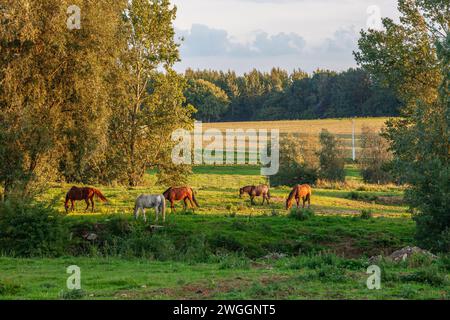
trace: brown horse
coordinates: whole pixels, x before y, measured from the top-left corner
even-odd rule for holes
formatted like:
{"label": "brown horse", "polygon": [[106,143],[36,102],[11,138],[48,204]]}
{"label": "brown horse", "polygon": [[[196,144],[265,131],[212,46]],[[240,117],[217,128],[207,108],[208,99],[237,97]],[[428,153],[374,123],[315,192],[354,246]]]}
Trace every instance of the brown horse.
{"label": "brown horse", "polygon": [[[175,212],[174,203],[176,201],[181,201],[181,199],[184,203],[184,210],[186,210],[187,206],[187,201],[188,199],[190,203],[193,210],[194,210],[196,205],[198,207],[200,207],[196,199],[193,191],[192,188],[188,187],[170,187],[170,188],[166,190],[163,194],[165,198],[169,201],[170,201],[172,211]],[[195,202],[195,206],[194,205]]]}
{"label": "brown horse", "polygon": [[297,204],[297,208],[299,208],[299,202],[301,198],[303,202],[303,208],[305,208],[305,205],[307,201],[308,203],[308,208],[310,207],[311,203],[312,188],[309,185],[305,184],[303,185],[299,185],[295,186],[289,195],[289,196],[286,202],[286,208],[287,210],[291,209],[291,208],[293,204],[293,200],[295,199]]}
{"label": "brown horse", "polygon": [[93,213],[94,209],[94,196],[97,196],[101,201],[106,202],[107,200],[105,197],[98,189],[87,187],[80,188],[73,186],[66,195],[65,206],[66,214],[69,210],[69,200],[71,203],[71,210],[73,211],[75,210],[74,206],[74,202],[77,201],[85,200],[87,206],[85,210],[88,210],[91,204],[92,210]]}
{"label": "brown horse", "polygon": [[271,196],[270,195],[270,191],[268,186],[266,185],[261,185],[257,186],[247,186],[239,189],[239,195],[241,199],[243,195],[247,193],[250,197],[251,201],[251,204],[254,205],[254,201],[255,197],[263,196],[263,200],[262,204],[264,205],[264,201],[266,201],[268,205]]}

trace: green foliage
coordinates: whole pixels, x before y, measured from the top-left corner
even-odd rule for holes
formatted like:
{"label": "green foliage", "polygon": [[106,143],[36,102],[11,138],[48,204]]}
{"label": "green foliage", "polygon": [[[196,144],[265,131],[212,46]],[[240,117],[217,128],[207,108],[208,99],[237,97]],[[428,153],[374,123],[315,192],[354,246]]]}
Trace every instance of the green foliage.
{"label": "green foliage", "polygon": [[375,195],[374,195],[366,193],[354,191],[352,191],[345,197],[348,199],[354,200],[358,200],[372,202],[377,200],[379,198]]}
{"label": "green foliage", "polygon": [[340,143],[334,135],[324,129],[320,135],[320,140],[321,148],[318,152],[319,159],[320,165],[320,169],[319,173],[321,178],[332,181],[345,181],[345,160],[342,152],[342,148]]}
{"label": "green foliage", "polygon": [[315,215],[313,210],[311,209],[301,209],[294,208],[290,210],[289,217],[297,220],[304,221],[308,220],[314,217]]}
{"label": "green foliage", "polygon": [[239,253],[231,253],[224,255],[220,255],[216,258],[220,264],[219,268],[222,269],[233,269],[231,270],[240,269],[247,269],[250,267],[250,263],[251,261],[246,256]]}
{"label": "green foliage", "polygon": [[301,183],[305,183],[313,185],[318,180],[317,158],[314,152],[314,145],[310,138],[302,138],[292,135],[282,138],[280,145],[280,165],[278,173],[270,178],[271,186],[294,185]]}
{"label": "green foliage", "polygon": [[81,289],[75,289],[73,290],[64,290],[60,292],[59,297],[60,299],[65,300],[77,300],[85,298],[87,295],[85,291]]}
{"label": "green foliage", "polygon": [[359,152],[358,163],[361,170],[361,173],[365,182],[370,183],[384,184],[393,181],[392,175],[388,171],[392,156],[390,152],[388,151],[389,147],[387,140],[368,127],[362,127],[361,144],[361,151]]}
{"label": "green foliage", "polygon": [[22,286],[12,281],[0,279],[0,296],[15,295],[22,289]]}
{"label": "green foliage", "polygon": [[[312,74],[308,74],[300,70],[295,70],[290,74],[286,71],[274,67],[270,72],[262,72],[255,70],[238,77],[233,71],[226,72],[210,70],[186,70],[185,77],[190,81],[203,80],[213,84],[225,92],[230,102],[229,108],[219,108],[224,112],[218,121],[282,120],[324,118],[334,118],[360,116],[384,116],[397,115],[400,103],[391,90],[383,87],[378,83],[371,80],[368,73],[362,69],[349,69],[340,73],[323,70],[318,70]],[[204,90],[195,90],[189,93],[189,99],[199,110],[197,117],[201,120],[208,122],[211,118],[209,114],[202,114],[203,106],[208,104],[212,96],[203,94]]]}
{"label": "green foliage", "polygon": [[428,268],[424,268],[412,273],[400,276],[401,281],[406,282],[414,282],[427,284],[435,286],[444,286],[447,282],[446,276],[438,271],[437,268],[430,267]]}
{"label": "green foliage", "polygon": [[9,202],[0,203],[0,252],[10,255],[21,256],[58,256],[66,252],[69,239],[69,233],[61,215],[53,209],[39,205],[22,204]]}
{"label": "green foliage", "polygon": [[373,214],[372,210],[362,210],[360,216],[360,218],[366,220],[371,219],[373,218]]}
{"label": "green foliage", "polygon": [[360,52],[356,53],[356,60],[379,81],[394,89],[396,93],[404,102],[405,106],[402,110],[402,118],[389,121],[384,135],[390,143],[393,154],[392,171],[398,180],[407,183],[410,187],[406,194],[405,199],[413,210],[417,226],[416,239],[420,246],[438,252],[448,252],[450,248],[449,234],[450,226],[450,177],[449,165],[450,135],[450,96],[449,92],[450,72],[450,37],[448,27],[450,20],[450,6],[449,2],[424,0],[420,1],[411,1],[401,0],[398,7],[402,17],[398,25],[390,19],[383,19],[385,31],[370,30],[362,33],[359,43]]}
{"label": "green foliage", "polygon": [[208,81],[200,79],[198,80],[189,79],[185,92],[186,102],[194,106],[199,111],[196,115],[197,118],[208,122],[220,120],[223,115],[227,112],[229,105],[229,99],[226,93],[220,88]]}

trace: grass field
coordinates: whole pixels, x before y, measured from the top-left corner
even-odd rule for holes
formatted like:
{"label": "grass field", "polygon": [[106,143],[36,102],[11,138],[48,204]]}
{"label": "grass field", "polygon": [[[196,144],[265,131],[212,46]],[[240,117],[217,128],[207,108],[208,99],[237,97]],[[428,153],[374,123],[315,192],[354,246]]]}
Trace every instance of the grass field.
{"label": "grass field", "polygon": [[[279,129],[281,134],[291,133],[318,134],[325,128],[332,133],[339,135],[351,135],[352,131],[352,119],[321,119],[317,120],[303,120],[281,121],[266,121],[244,122],[233,123],[231,122],[209,123],[204,123],[203,126],[204,130],[212,128],[221,130],[223,131],[229,128],[237,128],[245,130],[250,129]],[[360,134],[363,126],[369,127],[378,132],[384,127],[384,125],[388,118],[377,117],[379,118],[355,118],[355,133]]]}
{"label": "grass field", "polygon": [[[283,186],[272,190],[272,203],[268,206],[257,205],[251,208],[248,198],[238,198],[238,188],[243,185],[266,182],[259,174],[259,168],[250,166],[220,167],[195,167],[190,183],[196,190],[201,209],[183,212],[179,203],[176,214],[169,214],[164,228],[155,232],[150,230],[142,221],[134,222],[131,215],[134,200],[138,194],[162,192],[164,188],[152,187],[131,188],[99,186],[110,201],[106,204],[99,204],[95,214],[84,213],[84,203],[78,203],[77,211],[64,218],[71,224],[84,225],[88,223],[107,224],[117,217],[126,220],[140,238],[114,238],[122,243],[110,244],[107,250],[90,245],[82,255],[53,258],[0,258],[0,298],[5,299],[277,299],[449,299],[448,277],[450,260],[445,255],[434,261],[422,258],[398,264],[386,261],[379,262],[382,272],[382,290],[370,290],[366,288],[368,257],[379,254],[386,255],[397,249],[413,244],[414,223],[401,200],[403,189],[392,186],[370,186],[362,184],[358,170],[351,166],[347,168],[348,185],[335,189],[330,187],[314,189],[312,206],[317,216],[305,221],[289,218],[284,208],[284,200],[290,189]],[[82,269],[82,291],[68,291],[65,286],[67,276],[66,267],[75,264]],[[52,204],[63,213],[62,200],[68,185],[55,184],[40,200]],[[358,217],[362,209],[371,209],[376,217],[366,220]],[[145,185],[153,185],[155,177],[149,174]],[[144,251],[141,256],[136,256],[136,245]]]}

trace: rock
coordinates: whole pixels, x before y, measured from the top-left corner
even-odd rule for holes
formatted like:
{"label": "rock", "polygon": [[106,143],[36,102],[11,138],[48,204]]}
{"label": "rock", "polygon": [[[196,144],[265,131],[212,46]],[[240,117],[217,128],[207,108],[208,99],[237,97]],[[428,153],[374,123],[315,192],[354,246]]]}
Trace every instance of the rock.
{"label": "rock", "polygon": [[286,254],[280,253],[271,253],[263,257],[263,259],[276,260],[278,260],[286,257]]}
{"label": "rock", "polygon": [[395,262],[399,262],[408,260],[412,255],[417,254],[422,254],[428,256],[433,259],[438,258],[430,252],[422,249],[418,247],[409,247],[409,246],[402,249],[396,251],[391,254],[388,258],[393,261]]}
{"label": "rock", "polygon": [[374,256],[370,257],[368,261],[370,262],[368,263],[374,264],[378,263],[384,258],[380,255],[376,255],[378,256]]}
{"label": "rock", "polygon": [[87,233],[87,232],[82,235],[84,239],[90,241],[94,241],[98,239],[98,235],[94,233]]}

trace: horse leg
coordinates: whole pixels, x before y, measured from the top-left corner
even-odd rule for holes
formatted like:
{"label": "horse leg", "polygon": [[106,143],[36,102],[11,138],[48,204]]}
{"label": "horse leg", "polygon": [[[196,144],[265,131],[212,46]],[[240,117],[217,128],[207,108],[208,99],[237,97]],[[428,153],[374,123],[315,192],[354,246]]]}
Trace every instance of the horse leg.
{"label": "horse leg", "polygon": [[192,197],[189,197],[189,199],[193,212],[195,212],[195,206],[193,202]]}
{"label": "horse leg", "polygon": [[297,210],[299,208],[300,204],[300,199],[298,198],[296,198]]}
{"label": "horse leg", "polygon": [[73,200],[71,200],[71,209],[73,213],[75,210],[75,201]]}
{"label": "horse leg", "polygon": [[147,221],[145,210],[145,208],[142,208],[143,216],[145,224]]}
{"label": "horse leg", "polygon": [[92,212],[94,212],[94,198],[91,198],[91,202]]}
{"label": "horse leg", "polygon": [[188,206],[186,199],[188,198],[184,198],[183,201],[183,210],[186,211]]}
{"label": "horse leg", "polygon": [[156,223],[157,223],[159,219],[159,209],[157,205],[155,208],[156,217],[155,222]]}
{"label": "horse leg", "polygon": [[304,210],[306,202],[306,198],[304,198],[306,197],[302,198],[303,205],[302,207]]}
{"label": "horse leg", "polygon": [[172,213],[176,213],[176,211],[174,205],[174,201],[172,200],[170,200],[171,204],[171,209]]}
{"label": "horse leg", "polygon": [[254,200],[255,197],[252,195],[250,196],[251,204],[251,205],[255,205]]}
{"label": "horse leg", "polygon": [[89,208],[89,204],[90,206],[89,201],[88,199],[85,199],[85,201],[87,205],[86,209],[85,210],[86,212]]}
{"label": "horse leg", "polygon": [[138,220],[140,208],[139,209],[136,205],[134,209],[134,214],[135,220]]}

